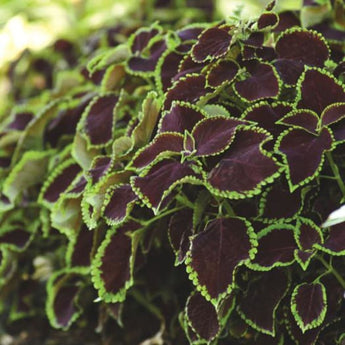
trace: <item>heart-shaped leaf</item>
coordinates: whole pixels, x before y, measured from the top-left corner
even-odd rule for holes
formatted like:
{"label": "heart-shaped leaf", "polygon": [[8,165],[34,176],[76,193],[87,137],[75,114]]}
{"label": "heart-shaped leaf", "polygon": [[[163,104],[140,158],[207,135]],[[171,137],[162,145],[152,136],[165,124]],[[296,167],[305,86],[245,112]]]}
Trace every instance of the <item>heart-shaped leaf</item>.
{"label": "heart-shaped leaf", "polygon": [[201,294],[215,301],[230,292],[234,283],[234,275],[236,267],[246,262],[255,255],[256,237],[249,222],[240,218],[220,218],[210,221],[204,230],[193,238],[190,253],[187,259],[187,270],[190,274],[190,277],[201,292]]}
{"label": "heart-shaped leaf", "polygon": [[315,328],[319,326],[324,320],[326,314],[327,308],[327,302],[326,289],[322,283],[304,283],[295,287],[292,295],[291,302],[291,307],[292,313],[298,325],[303,333],[307,330]]}

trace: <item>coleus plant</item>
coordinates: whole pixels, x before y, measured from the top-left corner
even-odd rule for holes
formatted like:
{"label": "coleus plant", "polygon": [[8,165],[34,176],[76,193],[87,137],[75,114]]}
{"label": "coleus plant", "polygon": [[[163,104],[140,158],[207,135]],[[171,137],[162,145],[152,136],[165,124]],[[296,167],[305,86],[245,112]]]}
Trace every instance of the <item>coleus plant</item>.
{"label": "coleus plant", "polygon": [[[215,23],[196,23],[172,30],[156,22],[143,28],[119,26],[105,32],[106,44],[89,40],[87,56],[79,61],[64,48],[71,43],[61,40],[54,48],[72,69],[58,72],[54,88],[39,92],[30,88],[18,96],[17,103],[1,120],[1,231],[0,235],[2,306],[10,321],[41,315],[35,303],[46,287],[45,310],[52,326],[65,330],[87,322],[101,333],[112,333],[123,344],[139,343],[147,339],[150,343],[231,344],[299,344],[342,344],[345,338],[344,310],[345,274],[345,222],[324,223],[330,213],[339,208],[345,200],[344,167],[345,118],[344,51],[345,33],[344,4],[335,0],[321,4],[306,0],[304,8],[328,8],[328,16],[320,17],[312,27],[301,27],[300,12],[274,13],[274,0],[256,21],[244,22],[234,18]],[[45,86],[51,85],[52,69],[39,69]],[[41,57],[40,64],[52,66]],[[15,66],[11,72],[15,81]]]}

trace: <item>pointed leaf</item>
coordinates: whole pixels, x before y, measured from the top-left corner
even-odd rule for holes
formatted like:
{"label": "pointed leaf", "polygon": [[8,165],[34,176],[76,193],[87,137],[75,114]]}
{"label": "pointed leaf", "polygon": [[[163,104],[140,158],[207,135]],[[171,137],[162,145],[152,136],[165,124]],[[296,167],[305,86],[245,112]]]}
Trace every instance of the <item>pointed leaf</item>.
{"label": "pointed leaf", "polygon": [[272,225],[260,231],[258,235],[258,251],[256,257],[251,262],[247,264],[251,269],[258,270],[267,271],[276,266],[289,266],[294,260],[294,250],[298,248],[294,238],[294,227],[282,224],[275,224],[277,225]]}
{"label": "pointed leaf", "polygon": [[231,144],[229,148],[222,156],[220,162],[209,172],[207,180],[209,189],[216,194],[233,198],[241,198],[259,193],[261,190],[261,186],[274,179],[279,173],[278,166],[273,158],[260,147],[270,138],[266,131],[260,131],[253,129],[247,129],[245,130],[238,130],[236,134],[235,139]]}
{"label": "pointed leaf", "polygon": [[283,270],[275,269],[271,271],[263,273],[252,273],[248,289],[245,292],[238,305],[238,311],[243,320],[258,331],[273,336],[275,335],[275,314],[280,302],[286,294],[289,287],[289,280],[286,274]]}
{"label": "pointed leaf", "polygon": [[196,103],[199,99],[207,94],[212,92],[212,89],[206,87],[206,79],[204,75],[192,75],[187,76],[180,79],[168,90],[164,104],[164,109],[170,109],[173,101],[184,101],[194,103]]}
{"label": "pointed leaf", "polygon": [[185,260],[187,252],[190,246],[190,241],[189,237],[193,234],[193,215],[192,210],[188,209],[184,209],[177,212],[170,218],[168,230],[168,234],[170,243],[174,251],[176,256],[175,265],[181,264]]}
{"label": "pointed leaf", "polygon": [[277,144],[277,149],[283,154],[283,158],[286,163],[288,168],[286,172],[291,191],[293,191],[299,186],[305,184],[314,178],[322,168],[325,152],[331,149],[333,140],[330,132],[327,128],[323,128],[318,136],[301,129],[294,129],[283,132],[279,138]]}
{"label": "pointed leaf", "polygon": [[296,242],[298,243],[299,247],[303,250],[308,250],[312,249],[315,244],[318,244],[323,243],[323,236],[321,230],[314,222],[309,219],[300,217],[298,220],[297,226],[297,230],[295,233]]}
{"label": "pointed leaf", "polygon": [[345,103],[337,103],[329,105],[325,108],[321,115],[321,125],[323,126],[327,126],[336,123],[341,120],[345,117]]}
{"label": "pointed leaf", "polygon": [[48,206],[48,205],[57,201],[59,197],[71,184],[74,180],[81,169],[73,160],[68,160],[57,167],[46,181],[43,186],[40,193],[39,200]]}
{"label": "pointed leaf", "polygon": [[298,82],[298,86],[299,100],[297,104],[299,108],[311,109],[320,115],[328,105],[339,102],[345,102],[345,94],[344,87],[331,75],[321,70],[313,68],[314,69],[307,69],[303,74]]}
{"label": "pointed leaf", "polygon": [[91,231],[87,228],[85,224],[83,224],[75,237],[71,238],[69,244],[66,257],[67,264],[74,267],[77,266],[81,266],[86,267],[90,266],[91,262],[91,255],[92,251],[95,232]]}
{"label": "pointed leaf", "polygon": [[132,187],[135,192],[145,203],[149,207],[158,210],[164,199],[176,185],[188,180],[195,180],[201,176],[194,172],[190,164],[186,163],[182,164],[174,160],[164,159],[154,165],[142,176],[133,178],[131,182]]}
{"label": "pointed leaf", "polygon": [[250,223],[245,220],[238,218],[219,218],[208,223],[204,231],[193,237],[190,255],[187,259],[187,269],[193,282],[201,293],[209,299],[216,301],[223,296],[230,292],[234,284],[234,276],[236,267],[248,261],[255,254],[256,238]]}
{"label": "pointed leaf", "polygon": [[332,255],[345,255],[345,222],[331,226],[329,229],[329,232],[323,244],[316,244],[315,246],[316,248],[325,252]]}
{"label": "pointed leaf", "polygon": [[220,329],[217,313],[215,307],[200,294],[201,293],[196,292],[188,299],[186,307],[186,311],[188,319],[193,330],[203,339],[210,341],[214,339],[218,333]]}
{"label": "pointed leaf", "polygon": [[134,205],[134,202],[138,199],[134,192],[129,184],[123,184],[125,185],[116,186],[110,189],[107,194],[104,204],[103,209],[103,213],[106,220],[109,225],[114,225],[123,221],[124,221]]}
{"label": "pointed leaf", "polygon": [[203,62],[207,60],[212,60],[224,56],[229,50],[232,37],[227,31],[226,29],[218,28],[209,28],[202,32],[198,38],[198,42],[193,46],[192,52],[194,60],[198,62]]}
{"label": "pointed leaf", "polygon": [[326,289],[322,283],[304,283],[296,286],[293,292],[291,302],[291,307],[292,313],[298,325],[301,329],[303,333],[307,330],[315,328],[319,326],[324,320],[326,314],[327,306],[327,302]]}
{"label": "pointed leaf", "polygon": [[267,29],[267,28],[271,29],[277,26],[279,19],[278,15],[276,13],[272,12],[263,12],[265,13],[261,14],[257,22],[257,26],[259,30]]}
{"label": "pointed leaf", "polygon": [[208,72],[206,77],[208,86],[210,86],[216,88],[226,83],[230,83],[234,80],[237,75],[239,70],[239,66],[235,61],[231,60],[221,60],[211,67],[211,68]]}
{"label": "pointed leaf", "polygon": [[269,64],[265,63],[260,63],[256,61],[248,65],[246,69],[250,72],[251,76],[244,80],[235,83],[235,89],[239,96],[248,101],[255,101],[260,99],[277,97],[280,91],[280,81],[277,73],[274,67]]}
{"label": "pointed leaf", "polygon": [[69,328],[73,322],[75,322],[80,315],[82,311],[78,304],[78,296],[82,287],[83,276],[87,271],[80,269],[66,269],[55,273],[50,277],[47,286],[48,296],[46,304],[46,310],[50,323],[53,327],[60,328],[65,330]]}
{"label": "pointed leaf", "polygon": [[246,123],[242,120],[220,117],[211,117],[203,120],[197,123],[192,132],[192,135],[195,141],[196,151],[196,156],[205,156],[210,155],[217,154],[225,150],[230,144],[233,140],[235,135],[236,128],[240,125]]}
{"label": "pointed leaf", "polygon": [[200,109],[195,106],[194,105],[182,102],[173,102],[172,106],[170,110],[164,114],[160,124],[160,132],[179,132],[184,135],[185,130],[191,132],[196,123],[203,119],[205,116]]}
{"label": "pointed leaf", "polygon": [[115,115],[116,106],[119,100],[118,96],[110,95],[103,96],[94,98],[94,99],[86,109],[83,115],[84,121],[85,122],[84,129],[90,144],[92,146],[98,147],[107,145],[113,138],[113,133],[115,121]]}
{"label": "pointed leaf", "polygon": [[132,164],[135,168],[143,168],[151,163],[160,156],[163,155],[166,157],[183,151],[183,135],[176,133],[162,133],[155,137],[153,141],[149,145],[145,147],[141,150],[136,153],[133,159]]}
{"label": "pointed leaf", "polygon": [[126,291],[133,285],[133,271],[136,248],[136,244],[130,234],[139,229],[140,225],[135,222],[131,221],[119,227],[108,231],[105,239],[98,249],[92,268],[92,280],[96,289],[98,290],[99,297],[101,298],[106,302],[114,303],[123,301],[126,295]]}
{"label": "pointed leaf", "polygon": [[290,126],[296,128],[301,128],[313,134],[316,134],[318,129],[318,125],[319,119],[318,115],[314,112],[310,110],[306,109],[297,109],[299,110],[294,110],[290,112],[277,122],[278,124],[282,124]]}

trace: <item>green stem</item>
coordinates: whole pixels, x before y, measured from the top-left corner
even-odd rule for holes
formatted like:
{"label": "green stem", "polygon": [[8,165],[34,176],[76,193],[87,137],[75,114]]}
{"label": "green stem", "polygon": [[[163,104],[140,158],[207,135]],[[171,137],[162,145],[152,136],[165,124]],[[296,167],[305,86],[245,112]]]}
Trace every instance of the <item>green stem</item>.
{"label": "green stem", "polygon": [[184,195],[180,195],[180,194],[176,196],[175,199],[185,206],[190,207],[188,208],[194,209],[194,204]]}
{"label": "green stem", "polygon": [[340,175],[338,166],[337,166],[332,157],[331,152],[327,152],[326,154],[328,161],[333,173],[335,178],[337,181],[339,188],[341,190],[343,197],[343,201],[345,198],[345,185]]}
{"label": "green stem", "polygon": [[335,270],[333,266],[328,263],[322,256],[317,256],[318,260],[322,263],[327,270],[334,275],[334,276],[338,281],[342,287],[344,290],[345,288],[345,281],[341,275]]}
{"label": "green stem", "polygon": [[176,207],[172,209],[166,211],[160,214],[159,214],[153,218],[149,220],[143,222],[144,225],[147,226],[168,215],[174,213],[185,208],[183,205],[183,207],[179,206],[181,207]]}

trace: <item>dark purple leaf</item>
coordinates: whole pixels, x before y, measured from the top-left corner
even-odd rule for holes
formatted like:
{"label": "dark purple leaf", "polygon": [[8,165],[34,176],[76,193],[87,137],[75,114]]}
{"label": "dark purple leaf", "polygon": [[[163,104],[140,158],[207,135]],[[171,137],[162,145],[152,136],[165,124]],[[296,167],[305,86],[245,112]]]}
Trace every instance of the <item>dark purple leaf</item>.
{"label": "dark purple leaf", "polygon": [[0,234],[0,244],[7,244],[12,245],[18,248],[18,249],[22,249],[28,244],[31,237],[31,233],[22,229],[19,228],[15,228],[5,232],[5,233]]}
{"label": "dark purple leaf", "polygon": [[290,184],[291,182],[290,188],[294,189],[299,185],[313,178],[318,171],[322,167],[324,152],[332,148],[332,138],[328,128],[323,128],[318,136],[312,134],[300,129],[294,129],[283,133],[280,141],[279,150],[283,153],[288,166],[288,177]]}
{"label": "dark purple leaf", "polygon": [[261,127],[268,131],[276,137],[283,129],[283,127],[277,126],[276,122],[280,119],[284,117],[286,114],[292,110],[292,106],[286,103],[273,103],[272,105],[266,104],[262,104],[256,105],[251,108],[247,111],[243,117],[244,119],[255,122]]}
{"label": "dark purple leaf", "polygon": [[260,147],[264,141],[268,139],[268,135],[263,132],[257,132],[254,130],[243,130],[237,132],[234,140],[227,151],[225,152],[220,161],[211,171],[208,176],[208,181],[211,187],[216,189],[221,193],[227,193],[234,194],[236,197],[258,192],[260,187],[267,179],[271,179],[278,171],[278,167],[274,160],[263,153]]}
{"label": "dark purple leaf", "polygon": [[171,89],[168,90],[165,101],[164,106],[165,109],[169,109],[173,101],[177,100],[189,102],[193,103],[197,102],[200,98],[208,93],[212,92],[212,90],[206,87],[206,79],[204,75],[190,75],[179,80],[173,85]]}
{"label": "dark purple leaf", "polygon": [[263,46],[265,47],[257,48],[255,52],[255,53],[257,57],[258,58],[263,60],[264,61],[270,62],[275,59],[276,59],[276,53],[274,49],[275,48]]}
{"label": "dark purple leaf", "polygon": [[133,54],[138,53],[139,53],[146,49],[149,44],[150,40],[158,34],[159,32],[157,28],[143,28],[139,30],[134,34],[134,38],[130,47]]}
{"label": "dark purple leaf", "polygon": [[20,131],[24,130],[31,120],[33,119],[34,115],[30,112],[22,112],[20,113],[16,113],[14,116],[14,118],[7,126],[8,129],[18,130]]}
{"label": "dark purple leaf", "polygon": [[163,53],[166,49],[167,47],[164,39],[160,41],[156,42],[155,43],[150,49],[150,55],[148,58],[144,57],[139,57],[135,56],[130,58],[128,61],[128,66],[132,71],[137,72],[152,72],[154,71],[157,64],[158,60]]}
{"label": "dark purple leaf", "polygon": [[310,109],[314,111],[318,114],[321,114],[326,107],[331,104],[339,102],[345,102],[345,92],[341,84],[328,74],[317,69],[308,69],[301,78],[301,81],[299,86],[300,98],[298,103],[298,107],[301,108]]}
{"label": "dark purple leaf", "polygon": [[172,85],[173,78],[178,72],[178,68],[181,61],[183,57],[184,56],[180,53],[174,51],[167,54],[167,55],[163,57],[163,61],[160,67],[160,72],[158,77],[162,85],[162,88],[164,92]]}
{"label": "dark purple leaf", "polygon": [[299,30],[286,31],[281,35],[276,44],[276,50],[279,58],[284,59],[288,59],[295,60],[304,64],[313,66],[322,67],[329,56],[329,53],[327,45],[324,39],[320,35],[313,31],[307,30]]}
{"label": "dark purple leaf", "polygon": [[46,127],[44,135],[45,141],[49,142],[52,147],[56,147],[58,143],[60,138],[64,135],[72,135],[75,133],[77,125],[85,109],[90,102],[94,94],[90,93],[91,94],[87,94],[80,98],[80,101],[77,106],[72,107],[61,110],[58,114]]}
{"label": "dark purple leaf", "polygon": [[291,193],[287,185],[280,183],[275,183],[272,187],[265,192],[260,202],[260,217],[268,220],[273,221],[277,219],[288,219],[293,217],[297,215],[301,209],[302,205],[302,199],[300,190],[295,191]]}
{"label": "dark purple leaf", "polygon": [[174,153],[179,153],[183,151],[183,135],[176,133],[162,133],[157,136],[145,149],[137,154],[133,160],[132,165],[136,168],[142,168],[146,166],[152,162],[162,153],[168,154],[169,152]]}
{"label": "dark purple leaf", "polygon": [[91,178],[93,184],[96,184],[102,177],[106,175],[106,174],[112,166],[113,161],[111,157],[107,156],[99,156],[94,159],[92,163],[91,168],[87,171],[87,175]]}
{"label": "dark purple leaf", "polygon": [[280,58],[274,62],[274,65],[277,70],[279,74],[279,75],[284,82],[285,83],[289,85],[295,85],[300,77],[304,70],[304,64],[300,61],[288,59],[284,59]]}
{"label": "dark purple leaf", "polygon": [[212,117],[199,122],[194,128],[192,132],[192,135],[195,141],[196,152],[196,156],[203,156],[210,155],[222,152],[233,141],[235,132],[237,127],[245,122],[241,120],[219,117]]}
{"label": "dark purple leaf", "polygon": [[278,24],[279,18],[277,14],[273,12],[266,12],[262,14],[261,15],[258,20],[257,25],[258,29],[261,30],[268,28],[272,29],[272,28]]}
{"label": "dark purple leaf", "polygon": [[294,317],[299,327],[301,328],[302,332],[305,332],[306,330],[315,328],[320,325],[323,321],[326,314],[327,304],[327,300],[326,291],[324,285],[320,283],[303,283],[295,288],[292,295],[291,305],[291,309]]}
{"label": "dark purple leaf", "polygon": [[244,41],[245,45],[252,47],[262,47],[262,46],[264,42],[264,33],[262,32],[252,32],[246,40]]}
{"label": "dark purple leaf", "polygon": [[189,27],[188,27],[178,30],[177,33],[179,38],[183,41],[196,40],[201,33],[204,29],[203,27],[193,26]]}
{"label": "dark purple leaf", "polygon": [[309,220],[307,219],[300,219],[297,236],[297,240],[302,250],[309,250],[313,248],[314,244],[318,244],[322,242],[322,238],[320,232],[321,231],[317,229],[316,225]]}
{"label": "dark purple leaf", "polygon": [[318,125],[319,119],[318,115],[314,112],[310,110],[306,109],[299,109],[289,113],[280,120],[279,120],[278,124],[285,124],[294,127],[296,127],[304,129],[309,132],[316,134],[318,129]]}
{"label": "dark purple leaf", "polygon": [[191,209],[184,209],[177,212],[170,218],[168,232],[170,243],[176,255],[176,263],[182,263],[185,259],[188,250],[190,246],[190,241],[189,237],[193,234],[193,213]]}
{"label": "dark purple leaf", "polygon": [[178,72],[180,72],[174,76],[173,80],[176,81],[182,77],[183,77],[189,74],[199,74],[202,70],[207,64],[208,63],[203,63],[195,62],[192,57],[191,55],[186,55],[179,65],[179,66]]}
{"label": "dark purple leaf", "polygon": [[74,301],[80,289],[78,286],[62,286],[58,291],[55,296],[54,303],[54,312],[56,316],[56,321],[59,327],[68,327],[72,320],[77,310],[75,306]]}
{"label": "dark purple leaf", "polygon": [[345,103],[337,103],[335,104],[329,105],[329,106],[325,108],[321,115],[321,120],[322,126],[327,126],[335,123],[345,118]]}
{"label": "dark purple leaf", "polygon": [[195,273],[198,286],[204,287],[211,298],[216,299],[228,291],[233,283],[234,276],[234,272],[237,266],[246,261],[252,256],[252,252],[253,244],[248,231],[248,224],[243,220],[239,218],[219,218],[208,223],[204,231],[198,234],[192,241],[191,254],[189,265],[194,275]]}
{"label": "dark purple leaf", "polygon": [[243,319],[250,325],[261,332],[275,336],[275,312],[280,302],[285,295],[289,286],[289,281],[286,274],[283,270],[275,269],[269,272],[251,273],[249,286],[238,304],[239,312]]}
{"label": "dark purple leaf", "polygon": [[200,293],[196,292],[189,298],[186,307],[187,316],[190,323],[194,331],[202,338],[208,341],[210,341],[215,338],[219,331],[220,327],[218,320],[217,313],[214,306],[201,295]]}
{"label": "dark purple leaf", "polygon": [[308,264],[314,253],[314,252],[310,250],[308,251],[300,250],[296,250],[295,253],[296,260],[299,262],[304,270],[307,268]]}
{"label": "dark purple leaf", "polygon": [[287,329],[289,333],[294,340],[297,345],[316,345],[316,341],[317,341],[322,327],[318,327],[313,329],[308,330],[303,333],[299,327],[294,319],[292,313],[291,315],[291,311],[289,311],[287,316],[285,317],[286,321],[285,321]]}
{"label": "dark purple leaf", "polygon": [[101,285],[102,293],[113,296],[119,293],[121,294],[128,284],[131,278],[131,258],[133,254],[132,251],[132,238],[126,233],[130,233],[140,228],[140,224],[131,221],[124,224],[109,236],[106,239],[104,243],[106,244],[101,254],[102,254],[99,260],[97,275],[99,274],[100,281],[95,283]]}
{"label": "dark purple leaf", "polygon": [[243,46],[242,50],[242,54],[243,60],[251,60],[256,59],[256,53],[257,49],[253,47],[247,46]]}
{"label": "dark purple leaf", "polygon": [[321,33],[327,40],[339,42],[344,42],[345,38],[345,33],[343,30],[339,30],[333,27],[328,23],[324,21],[325,22],[323,22],[312,27],[312,29],[317,31]]}
{"label": "dark purple leaf", "polygon": [[299,18],[295,14],[294,12],[290,11],[285,11],[287,12],[283,12],[279,13],[279,20],[278,25],[272,30],[276,32],[281,32],[293,27],[296,26],[300,27],[301,26]]}
{"label": "dark purple leaf", "polygon": [[224,56],[228,51],[230,47],[232,36],[228,33],[226,29],[218,28],[208,28],[199,36],[198,41],[192,48],[192,52],[194,60],[198,62],[203,62],[207,60],[210,60]]}
{"label": "dark purple leaf", "polygon": [[71,164],[62,170],[52,181],[48,187],[45,191],[42,197],[45,200],[51,203],[56,202],[61,194],[68,188],[74,179],[81,170],[78,164]]}
{"label": "dark purple leaf", "polygon": [[266,63],[261,63],[254,61],[247,65],[247,70],[250,72],[251,76],[244,80],[235,83],[235,88],[238,94],[245,99],[249,101],[254,101],[260,99],[266,98],[270,98],[278,96],[280,89],[279,81],[277,75],[274,68],[270,65]]}
{"label": "dark purple leaf", "polygon": [[114,109],[118,101],[118,97],[113,95],[107,95],[99,97],[94,101],[92,102],[91,107],[87,109],[87,114],[85,124],[85,131],[89,137],[91,145],[105,145],[109,143],[112,139],[113,135],[114,117]]}
{"label": "dark purple leaf", "polygon": [[231,60],[222,60],[211,68],[207,75],[207,81],[208,85],[215,88],[223,84],[224,83],[231,83],[234,79],[238,73],[239,67],[237,63]]}
{"label": "dark purple leaf", "polygon": [[138,199],[134,192],[129,184],[125,184],[114,188],[110,193],[109,199],[105,203],[104,213],[104,217],[111,223],[115,223],[123,221],[127,215],[129,206]]}
{"label": "dark purple leaf", "polygon": [[293,230],[287,226],[273,225],[268,228],[264,229],[258,236],[259,240],[258,251],[255,258],[252,262],[254,264],[254,268],[263,269],[269,270],[271,267],[278,266],[283,266],[288,265],[294,261],[294,250],[298,249],[294,237]]}
{"label": "dark purple leaf", "polygon": [[71,189],[66,193],[77,194],[81,194],[84,190],[87,184],[87,181],[83,174],[71,185]]}
{"label": "dark purple leaf", "polygon": [[172,106],[170,110],[165,114],[162,120],[160,128],[160,132],[179,132],[184,134],[185,130],[191,132],[196,123],[203,119],[204,115],[196,108],[194,106],[183,103],[179,103],[175,102]]}
{"label": "dark purple leaf", "polygon": [[90,255],[92,251],[93,244],[93,240],[95,232],[88,229],[84,223],[81,228],[76,237],[75,243],[73,245],[73,249],[71,255],[71,266],[89,266],[91,263],[91,259]]}
{"label": "dark purple leaf", "polygon": [[159,208],[167,192],[170,191],[171,187],[178,183],[185,178],[190,177],[195,178],[199,178],[199,175],[195,173],[188,162],[182,164],[174,160],[164,159],[156,164],[146,173],[144,177],[136,177],[133,179],[132,186],[135,192],[151,207],[155,209]]}
{"label": "dark purple leaf", "polygon": [[334,255],[344,255],[345,253],[345,223],[343,222],[330,227],[328,236],[323,244],[318,245],[317,248],[318,248],[327,252]]}

